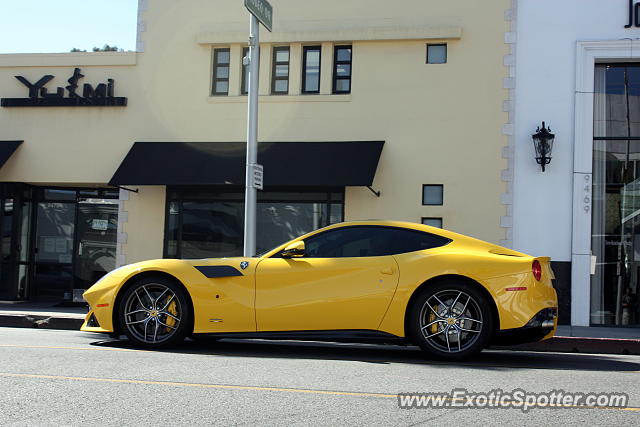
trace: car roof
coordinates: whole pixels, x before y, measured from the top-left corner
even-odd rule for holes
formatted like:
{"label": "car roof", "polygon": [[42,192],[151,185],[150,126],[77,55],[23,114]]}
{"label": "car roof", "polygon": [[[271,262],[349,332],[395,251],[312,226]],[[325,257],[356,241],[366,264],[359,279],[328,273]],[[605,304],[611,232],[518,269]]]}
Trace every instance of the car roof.
{"label": "car roof", "polygon": [[284,243],[262,255],[264,257],[269,257],[283,248],[292,242],[303,240],[316,234],[333,229],[343,228],[353,226],[379,226],[394,227],[425,232],[444,237],[452,241],[456,246],[462,245],[468,248],[472,247],[476,250],[485,250],[497,253],[518,256],[528,256],[528,255],[475,238],[440,228],[406,221],[386,220],[362,220],[358,221],[350,221],[333,224],[308,233]]}

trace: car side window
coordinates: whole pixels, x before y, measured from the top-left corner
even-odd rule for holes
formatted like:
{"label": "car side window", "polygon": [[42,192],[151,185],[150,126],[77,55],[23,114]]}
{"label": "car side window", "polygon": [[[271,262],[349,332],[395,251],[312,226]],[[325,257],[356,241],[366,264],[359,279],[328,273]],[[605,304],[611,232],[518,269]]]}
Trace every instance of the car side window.
{"label": "car side window", "polygon": [[384,256],[427,249],[447,244],[450,240],[442,237],[423,232],[392,227],[380,226],[355,226],[331,230],[311,237],[305,240],[305,257],[318,258],[363,257]]}
{"label": "car side window", "polygon": [[331,230],[312,237],[305,241],[305,251],[307,257],[320,258],[349,257],[365,257],[389,255],[390,242],[388,233],[381,227],[356,226]]}
{"label": "car side window", "polygon": [[416,230],[402,229],[397,228],[392,230],[395,236],[394,241],[394,254],[398,254],[429,249],[446,245],[452,241],[447,238],[433,234]]}

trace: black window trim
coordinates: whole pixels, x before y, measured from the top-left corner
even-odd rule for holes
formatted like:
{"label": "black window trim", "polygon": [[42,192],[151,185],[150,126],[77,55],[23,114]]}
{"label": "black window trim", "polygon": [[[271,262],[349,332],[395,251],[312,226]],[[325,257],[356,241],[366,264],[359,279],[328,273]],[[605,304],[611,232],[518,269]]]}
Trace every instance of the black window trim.
{"label": "black window trim", "polygon": [[[230,48],[214,48],[213,63],[212,83],[211,96],[228,96],[229,92],[229,83],[230,61],[228,63],[220,64],[218,60],[218,57],[221,52],[227,52],[229,55],[229,60],[231,56]],[[217,71],[220,66],[228,67],[227,78],[217,78]],[[218,82],[227,82],[227,92],[219,92],[216,90]]]}
{"label": "black window trim", "polygon": [[[353,64],[353,49],[352,45],[334,45],[334,51],[333,58],[334,62],[333,66],[332,91],[333,94],[347,94],[351,93]],[[338,51],[341,49],[346,49],[350,49],[350,59],[347,61],[338,61]],[[337,71],[338,65],[344,65],[349,64],[349,77],[341,76],[337,76]],[[337,90],[336,88],[338,80],[349,80],[349,91]]]}
{"label": "black window trim", "polygon": [[[452,242],[452,239],[434,233],[402,227],[384,225],[370,224],[372,225],[362,224],[357,225],[352,225],[341,227],[337,227],[314,234],[304,239],[305,244],[308,239],[312,239],[327,233],[349,229],[358,228],[383,228],[400,230],[429,235],[430,236],[434,236],[443,239],[444,244],[430,248],[413,251],[396,253],[388,255],[354,257],[331,257],[331,259],[336,258],[367,258],[386,257],[427,250],[444,247]],[[283,250],[290,242],[286,242],[282,247],[282,249],[271,256],[270,258],[280,258]],[[302,258],[319,259],[328,259],[330,258],[312,257],[307,257],[306,255]]]}
{"label": "black window trim", "polygon": [[[271,79],[271,95],[288,95],[289,91],[290,65],[291,54],[290,50],[290,46],[274,46],[273,49],[272,56]],[[286,77],[276,77],[276,65],[287,65],[287,73]],[[286,91],[282,91],[280,92],[276,91],[276,82],[281,80],[287,81],[287,87]],[[278,51],[288,51],[288,59],[286,62],[282,61],[276,61]]]}
{"label": "black window trim", "polygon": [[[169,257],[170,208],[172,202],[176,203],[178,207],[178,220],[177,222],[178,232],[176,237],[177,251],[176,257],[181,257],[183,218],[182,214],[184,202],[197,202],[205,200],[188,196],[193,193],[191,192],[203,189],[199,186],[168,186],[165,201],[165,220],[163,240],[163,259],[184,259]],[[326,203],[330,205],[340,204],[340,211],[341,218],[345,218],[345,187],[328,187],[323,189],[309,188],[305,190],[307,191],[320,194],[325,192],[326,198],[321,197],[302,201],[309,203]],[[226,193],[233,192],[241,192],[241,188],[228,188],[228,186],[208,186],[205,191]],[[292,188],[284,187],[269,188],[267,193],[277,193],[306,192],[297,187]],[[277,199],[266,198],[265,202],[292,203],[301,202],[301,200],[294,198],[282,198]],[[224,203],[227,202],[239,202],[244,203],[244,197],[239,199],[222,197],[213,199],[212,201]],[[177,192],[175,199],[169,195],[174,192]],[[331,195],[335,193],[340,194],[336,199]],[[262,201],[258,199],[258,203]]]}
{"label": "black window trim", "polygon": [[[421,189],[422,191],[421,198],[423,207],[424,206],[443,206],[444,204],[444,184],[423,184]],[[442,200],[440,204],[426,203],[425,204],[424,191],[425,187],[439,187],[441,188]]]}
{"label": "black window trim", "polygon": [[[426,47],[426,58],[425,60],[426,64],[439,65],[446,64],[448,60],[448,48],[447,43],[428,43]],[[445,47],[445,51],[444,62],[429,62],[429,47],[431,47],[432,46],[443,46]]]}
{"label": "black window trim", "polygon": [[[307,46],[303,46],[302,59],[302,83],[301,94],[319,94],[320,92],[322,55],[322,45],[309,45]],[[318,90],[307,90],[306,87],[307,81],[306,77],[307,63],[307,53],[310,51],[318,51],[319,56],[318,67]]]}
{"label": "black window trim", "polygon": [[241,95],[247,95],[248,93],[248,86],[246,80],[248,76],[248,65],[244,65],[244,58],[249,55],[249,47],[243,47],[242,49],[241,66]]}
{"label": "black window trim", "polygon": [[436,228],[444,228],[444,224],[443,217],[440,217],[430,216],[428,217],[421,217],[421,224],[424,225],[429,225],[424,223],[424,220],[439,220],[441,225],[438,227]]}

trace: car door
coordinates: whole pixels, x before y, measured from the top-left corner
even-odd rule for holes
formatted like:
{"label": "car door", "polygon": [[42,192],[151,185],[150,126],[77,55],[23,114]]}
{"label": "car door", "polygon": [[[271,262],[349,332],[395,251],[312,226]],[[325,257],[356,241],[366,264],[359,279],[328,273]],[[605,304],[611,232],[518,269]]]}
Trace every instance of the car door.
{"label": "car door", "polygon": [[389,252],[391,236],[383,227],[365,226],[353,226],[329,230],[305,239],[305,257],[284,259],[278,255],[261,261],[257,267],[256,276],[256,319],[258,331],[367,329],[372,330],[377,329],[395,292],[399,276],[398,266],[394,258]]}

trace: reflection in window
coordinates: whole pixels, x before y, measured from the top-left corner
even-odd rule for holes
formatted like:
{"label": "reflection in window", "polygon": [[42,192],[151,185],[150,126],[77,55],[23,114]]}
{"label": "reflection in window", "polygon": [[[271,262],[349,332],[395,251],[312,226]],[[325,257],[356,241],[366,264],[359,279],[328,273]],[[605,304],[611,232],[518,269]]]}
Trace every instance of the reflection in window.
{"label": "reflection in window", "polygon": [[[244,206],[241,193],[217,193],[210,191],[178,191],[169,189],[169,195],[165,241],[165,257],[174,258],[199,258],[233,256],[241,256],[243,252]],[[317,229],[343,220],[343,193],[311,192],[259,192],[257,211],[257,238],[256,247],[257,253],[265,252],[287,241]]]}
{"label": "reflection in window", "polygon": [[351,89],[351,79],[352,73],[351,69],[352,61],[352,48],[350,45],[334,46],[334,59],[333,82],[333,94],[343,94],[350,93]]}
{"label": "reflection in window", "polygon": [[439,184],[425,184],[423,186],[422,205],[443,205],[443,185]]}
{"label": "reflection in window", "polygon": [[212,256],[241,255],[243,248],[242,232],[243,228],[243,204],[235,202],[210,203],[194,202],[184,202],[182,210],[181,249],[181,258],[191,259]]}
{"label": "reflection in window", "polygon": [[429,249],[449,244],[449,239],[429,233],[401,228],[382,226],[352,226],[327,231],[305,239],[305,249],[307,257],[316,258],[365,257],[385,256]]}
{"label": "reflection in window", "polygon": [[303,49],[303,70],[302,93],[320,93],[320,70],[321,50],[321,46],[305,46]]}
{"label": "reflection in window", "polygon": [[244,58],[248,57],[249,53],[249,47],[244,47],[242,51],[242,56],[241,60],[242,68],[242,73],[241,94],[246,95],[248,92],[248,86],[249,86],[248,82],[249,72],[248,73],[249,64],[245,64]]}
{"label": "reflection in window", "polygon": [[423,217],[421,221],[423,223],[422,224],[430,226],[439,228],[443,228],[443,221],[441,217]]}
{"label": "reflection in window", "polygon": [[229,75],[230,53],[230,49],[226,48],[215,48],[214,53],[213,80],[212,89],[212,95],[223,96],[228,95],[229,87]]}
{"label": "reflection in window", "polygon": [[2,258],[2,260],[7,261],[11,259],[12,255],[11,245],[13,228],[13,221],[14,199],[4,199],[2,202],[2,210],[0,219],[1,229],[1,246],[0,251]]}
{"label": "reflection in window", "polygon": [[288,94],[289,74],[289,47],[286,46],[273,47],[272,74],[272,85],[271,90],[272,94]]}
{"label": "reflection in window", "polygon": [[427,64],[443,64],[447,62],[447,44],[427,44]]}
{"label": "reflection in window", "polygon": [[640,64],[619,63],[615,64],[596,64],[594,79],[594,125],[592,201],[592,230],[591,249],[595,262],[595,269],[591,275],[590,314],[590,323],[594,325],[640,325],[639,281],[640,275]]}

